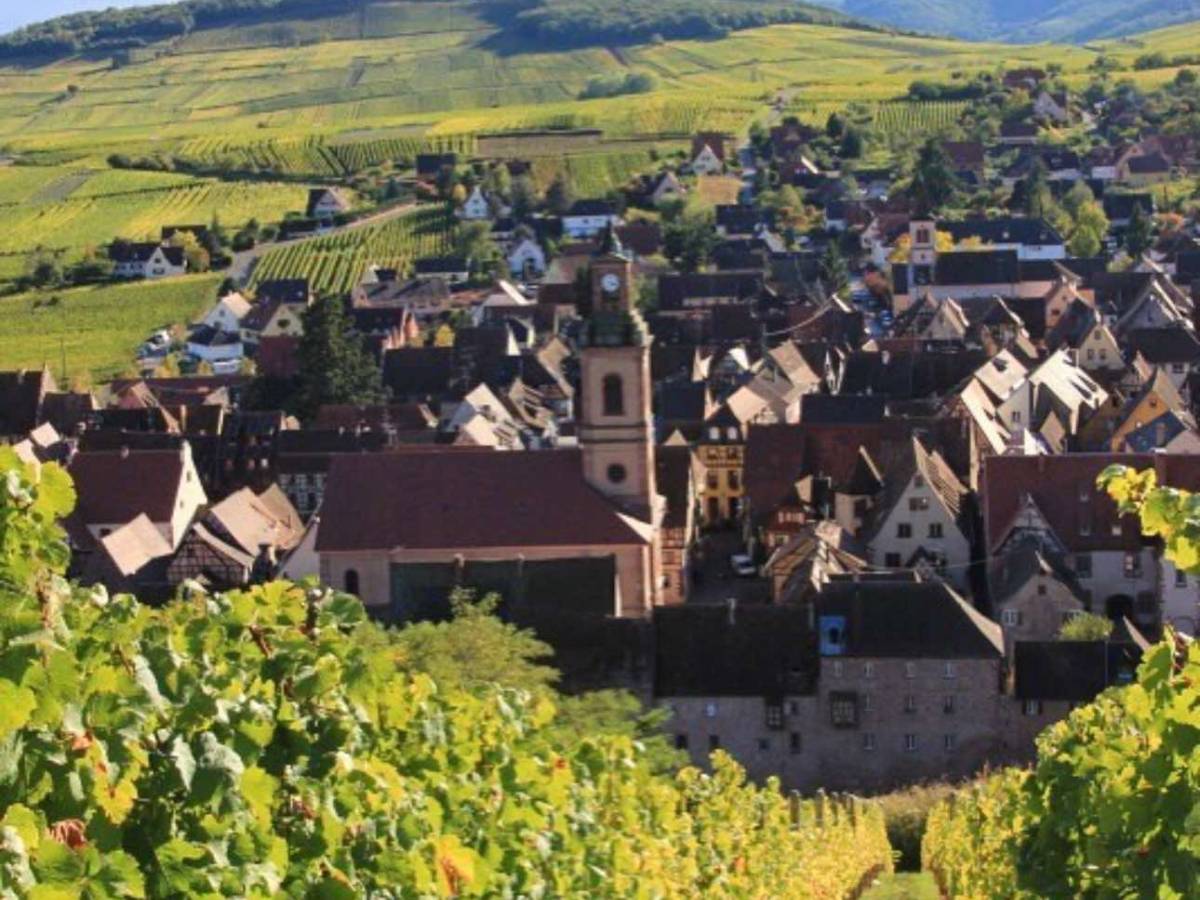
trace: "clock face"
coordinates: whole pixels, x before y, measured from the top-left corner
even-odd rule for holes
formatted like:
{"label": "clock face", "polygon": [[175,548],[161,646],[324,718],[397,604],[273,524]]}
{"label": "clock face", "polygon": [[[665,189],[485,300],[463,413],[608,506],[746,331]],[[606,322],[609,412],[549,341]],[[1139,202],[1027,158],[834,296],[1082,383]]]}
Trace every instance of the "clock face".
{"label": "clock face", "polygon": [[604,291],[611,294],[617,292],[620,287],[620,280],[616,274],[608,273],[601,278],[601,286]]}

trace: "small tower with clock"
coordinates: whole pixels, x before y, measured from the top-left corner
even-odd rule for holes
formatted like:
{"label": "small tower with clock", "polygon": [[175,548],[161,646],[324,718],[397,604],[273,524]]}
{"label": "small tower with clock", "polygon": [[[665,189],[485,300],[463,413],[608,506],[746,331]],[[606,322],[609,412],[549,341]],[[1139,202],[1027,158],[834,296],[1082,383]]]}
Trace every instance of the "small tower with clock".
{"label": "small tower with clock", "polygon": [[611,225],[603,233],[601,245],[590,266],[591,311],[583,323],[580,335],[579,437],[586,480],[618,506],[643,521],[657,525],[663,505],[656,488],[651,391],[650,356],[651,334],[632,300],[632,263]]}

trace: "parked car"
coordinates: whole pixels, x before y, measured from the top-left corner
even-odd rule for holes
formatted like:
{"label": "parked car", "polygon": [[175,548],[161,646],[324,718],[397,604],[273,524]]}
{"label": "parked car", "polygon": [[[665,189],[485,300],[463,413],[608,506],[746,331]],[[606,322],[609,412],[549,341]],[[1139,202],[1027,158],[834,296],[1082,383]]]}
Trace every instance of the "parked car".
{"label": "parked car", "polygon": [[730,566],[733,573],[739,577],[746,578],[753,578],[758,576],[758,569],[749,555],[745,554],[734,554],[730,556]]}

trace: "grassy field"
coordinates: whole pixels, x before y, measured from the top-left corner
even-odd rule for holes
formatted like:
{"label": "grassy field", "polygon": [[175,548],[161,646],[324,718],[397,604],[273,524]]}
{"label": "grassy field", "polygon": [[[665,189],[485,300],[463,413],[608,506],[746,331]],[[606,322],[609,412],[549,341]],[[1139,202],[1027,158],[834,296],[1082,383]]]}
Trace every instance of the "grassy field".
{"label": "grassy field", "polygon": [[37,368],[48,363],[56,375],[70,379],[85,375],[95,382],[131,370],[135,347],[155,328],[191,322],[215,300],[220,276],[201,275],[156,282],[145,282],[24,294],[0,298],[0,369]]}

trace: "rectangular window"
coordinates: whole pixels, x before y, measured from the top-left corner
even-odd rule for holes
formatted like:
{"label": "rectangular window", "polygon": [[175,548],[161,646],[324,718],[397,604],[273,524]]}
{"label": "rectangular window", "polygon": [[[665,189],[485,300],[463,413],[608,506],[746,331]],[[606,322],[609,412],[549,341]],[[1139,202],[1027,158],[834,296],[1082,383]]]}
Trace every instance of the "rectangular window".
{"label": "rectangular window", "polygon": [[952,734],[945,734],[943,742],[945,752],[946,751],[953,751],[956,746],[956,735]]}
{"label": "rectangular window", "polygon": [[1186,572],[1176,569],[1174,579],[1176,589],[1177,588],[1187,588],[1187,576]]}
{"label": "rectangular window", "polygon": [[759,738],[757,744],[758,742],[758,750],[761,752],[766,752],[770,750],[770,743],[769,739],[765,738]]}
{"label": "rectangular window", "polygon": [[740,476],[738,470],[734,469],[730,469],[727,474],[727,479],[728,487],[732,490],[738,490],[740,487]]}
{"label": "rectangular window", "polygon": [[834,727],[845,728],[855,727],[857,723],[857,696],[850,692],[835,692],[830,695],[831,707],[831,720]]}
{"label": "rectangular window", "polygon": [[916,677],[917,667],[915,662],[905,662],[905,677],[909,679],[913,679]]}
{"label": "rectangular window", "polygon": [[789,736],[789,752],[794,755],[802,753],[802,735],[798,732],[791,732]]}
{"label": "rectangular window", "polygon": [[1095,357],[1095,349],[1089,348],[1086,352],[1086,359],[1089,361],[1093,361]]}
{"label": "rectangular window", "polygon": [[833,673],[834,677],[841,678],[843,675],[843,665],[842,661],[838,660],[833,662]]}
{"label": "rectangular window", "polygon": [[936,523],[930,523],[928,527],[928,537],[932,539],[939,539],[943,538],[943,524],[935,522]]}
{"label": "rectangular window", "polygon": [[1092,575],[1092,562],[1090,554],[1078,554],[1075,558],[1075,573],[1078,577],[1085,578],[1090,578]]}
{"label": "rectangular window", "polygon": [[910,714],[914,714],[917,710],[916,696],[912,694],[905,695],[904,706],[904,712]]}
{"label": "rectangular window", "polygon": [[765,723],[767,728],[777,730],[783,728],[783,709],[781,705],[773,704],[768,704],[765,708]]}
{"label": "rectangular window", "polygon": [[929,506],[929,498],[925,497],[913,497],[909,499],[909,510],[915,512],[928,510]]}
{"label": "rectangular window", "polygon": [[1092,528],[1090,519],[1084,518],[1080,520],[1079,527],[1079,532],[1080,536],[1090,536],[1092,532]]}
{"label": "rectangular window", "polygon": [[944,695],[943,700],[943,713],[947,715],[952,715],[955,710],[955,697],[952,695]]}
{"label": "rectangular window", "polygon": [[901,558],[899,553],[887,553],[885,556],[885,568],[896,569],[901,568]]}
{"label": "rectangular window", "polygon": [[912,534],[912,528],[911,523],[902,523],[897,524],[897,537],[901,539],[911,538]]}
{"label": "rectangular window", "polygon": [[874,708],[873,697],[872,693],[866,693],[862,694],[863,708],[864,713],[868,713],[872,712]]}
{"label": "rectangular window", "polygon": [[1023,706],[1023,711],[1025,716],[1037,716],[1041,714],[1042,710],[1042,702],[1039,700],[1025,700]]}
{"label": "rectangular window", "polygon": [[875,664],[871,662],[864,663],[863,672],[864,677],[868,679],[874,678],[875,672]]}
{"label": "rectangular window", "polygon": [[863,750],[869,752],[874,751],[876,746],[875,739],[875,735],[872,733],[864,733],[862,736],[862,744]]}
{"label": "rectangular window", "polygon": [[953,679],[957,677],[957,664],[954,662],[946,662],[944,665],[944,678],[949,679]]}
{"label": "rectangular window", "polygon": [[688,735],[684,733],[677,733],[675,737],[675,747],[679,750],[688,750]]}
{"label": "rectangular window", "polygon": [[1007,627],[1015,627],[1021,624],[1021,612],[1013,609],[1004,609],[1001,614],[1001,620],[1003,625]]}
{"label": "rectangular window", "polygon": [[1124,555],[1123,566],[1123,570],[1125,578],[1138,578],[1141,574],[1141,558],[1139,553],[1135,552],[1128,552]]}
{"label": "rectangular window", "polygon": [[914,752],[917,748],[917,736],[914,734],[906,734],[904,737],[904,750],[907,752]]}
{"label": "rectangular window", "polygon": [[788,705],[788,711],[790,715],[799,715],[799,703],[796,701],[790,701]]}
{"label": "rectangular window", "polygon": [[719,735],[714,734],[710,734],[708,738],[708,746],[710,751],[714,751],[720,748],[721,744]]}
{"label": "rectangular window", "polygon": [[715,490],[719,487],[718,477],[718,473],[711,470],[707,472],[706,479],[706,485],[709,490]]}

